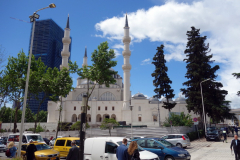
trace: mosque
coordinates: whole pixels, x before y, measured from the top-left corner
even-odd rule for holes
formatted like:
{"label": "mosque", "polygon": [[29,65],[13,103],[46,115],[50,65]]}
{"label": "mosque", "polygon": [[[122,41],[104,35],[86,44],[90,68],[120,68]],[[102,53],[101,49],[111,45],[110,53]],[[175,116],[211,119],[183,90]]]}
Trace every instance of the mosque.
{"label": "mosque", "polygon": [[[131,39],[129,35],[129,29],[128,20],[126,15],[124,30],[124,38],[123,36],[124,49],[122,53],[124,59],[124,63],[122,66],[123,72],[123,78],[119,75],[113,75],[114,79],[116,80],[116,84],[111,84],[109,88],[104,85],[100,85],[96,84],[95,88],[89,100],[88,104],[90,107],[87,111],[87,120],[90,125],[100,125],[104,118],[112,118],[118,121],[126,121],[126,124],[130,124],[132,122],[133,125],[139,125],[158,126],[159,120],[162,124],[169,115],[169,111],[162,107],[163,103],[167,99],[163,98],[160,102],[157,98],[149,98],[145,97],[143,93],[137,93],[131,97],[130,84],[130,72],[131,68],[130,59],[131,53],[129,45],[130,45]],[[81,120],[82,102],[82,97],[87,91],[87,80],[79,78],[77,80],[77,85],[62,101],[62,105],[61,122],[75,122]],[[62,40],[63,44],[63,49],[61,53],[62,57],[62,64],[60,67],[60,70],[63,66],[68,68],[68,61],[70,54],[69,50],[69,46],[71,42],[70,35],[69,18],[68,16],[67,24],[64,32],[64,36]],[[58,122],[59,116],[59,110],[60,102],[48,101],[48,115],[47,122]],[[176,101],[170,100],[177,103],[175,107],[171,111],[172,113],[179,114],[183,111],[186,115],[188,112],[186,106],[185,98],[179,97],[174,100]],[[85,48],[85,52],[82,66],[87,65],[87,51]],[[191,118],[200,117],[191,113],[190,112]],[[89,82],[89,87],[93,86],[94,82]],[[131,111],[130,106],[133,106]]]}

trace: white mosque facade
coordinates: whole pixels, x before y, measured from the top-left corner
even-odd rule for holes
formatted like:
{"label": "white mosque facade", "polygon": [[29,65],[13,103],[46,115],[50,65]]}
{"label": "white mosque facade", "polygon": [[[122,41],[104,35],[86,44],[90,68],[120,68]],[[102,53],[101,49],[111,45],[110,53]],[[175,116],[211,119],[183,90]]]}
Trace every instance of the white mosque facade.
{"label": "white mosque facade", "polygon": [[[113,118],[117,121],[124,121],[128,124],[132,123],[134,125],[146,125],[150,126],[154,125],[158,125],[159,119],[159,113],[160,115],[160,122],[163,123],[169,115],[169,111],[162,107],[164,99],[161,101],[155,98],[149,98],[145,97],[143,93],[138,93],[131,97],[130,84],[130,73],[131,67],[130,60],[131,52],[129,46],[131,39],[129,36],[129,28],[128,24],[127,15],[124,30],[124,38],[123,36],[124,49],[122,53],[124,59],[124,63],[122,66],[123,72],[124,70],[123,78],[119,75],[113,75],[117,83],[109,85],[111,87],[107,87],[104,85],[100,85],[96,84],[95,88],[89,100],[88,104],[90,107],[87,111],[87,120],[90,125],[100,125],[104,118]],[[87,80],[79,78],[77,80],[77,86],[68,94],[66,98],[63,98],[62,104],[61,121],[64,122],[75,122],[81,120],[82,104],[82,97],[87,91]],[[63,49],[61,53],[62,57],[62,64],[60,68],[64,67],[68,67],[68,59],[70,55],[69,48],[71,41],[70,36],[69,19],[68,17],[67,25],[65,29],[65,33],[63,39]],[[58,122],[59,116],[59,110],[60,102],[48,101],[48,115],[47,122]],[[174,101],[178,104],[170,111],[177,114],[183,113],[188,114],[184,97],[179,97]],[[85,48],[85,52],[82,66],[87,65],[87,52]],[[191,113],[190,112],[191,118],[200,117]],[[94,82],[89,82],[89,87],[93,86]],[[131,112],[129,105],[134,106]]]}

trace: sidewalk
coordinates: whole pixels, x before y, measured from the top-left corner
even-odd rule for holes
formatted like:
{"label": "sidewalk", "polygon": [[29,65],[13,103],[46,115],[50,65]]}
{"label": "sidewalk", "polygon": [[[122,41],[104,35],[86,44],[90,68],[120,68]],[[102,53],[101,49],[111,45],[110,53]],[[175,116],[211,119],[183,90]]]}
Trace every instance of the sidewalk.
{"label": "sidewalk", "polygon": [[196,151],[191,153],[191,160],[235,160],[235,155],[232,155],[231,152],[230,147],[230,143],[232,139],[232,137],[228,137],[228,143],[223,143],[222,141],[218,142],[214,142],[209,145],[207,145]]}

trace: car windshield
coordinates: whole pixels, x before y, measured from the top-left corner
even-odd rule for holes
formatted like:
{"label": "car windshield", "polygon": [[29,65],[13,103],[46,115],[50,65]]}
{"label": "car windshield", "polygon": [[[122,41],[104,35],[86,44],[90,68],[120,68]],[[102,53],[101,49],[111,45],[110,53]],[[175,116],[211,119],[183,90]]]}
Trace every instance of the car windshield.
{"label": "car windshield", "polygon": [[38,150],[42,150],[53,149],[51,147],[45,144],[39,144],[37,145],[36,146],[37,150],[40,151]]}
{"label": "car windshield", "polygon": [[157,139],[158,142],[162,145],[169,148],[174,147],[176,146],[171,143],[163,139]]}
{"label": "car windshield", "polygon": [[0,145],[3,144],[2,141],[0,141]]}
{"label": "car windshield", "polygon": [[[138,151],[143,151],[145,150],[138,145]],[[132,141],[128,141],[127,145],[127,149],[128,148],[131,142]],[[122,143],[122,141],[117,142],[120,146]]]}
{"label": "car windshield", "polygon": [[218,134],[218,131],[216,130],[209,130],[208,129],[207,134]]}
{"label": "car windshield", "polygon": [[42,135],[27,135],[27,137],[28,141],[32,139],[34,141],[42,142],[43,140],[41,136]]}

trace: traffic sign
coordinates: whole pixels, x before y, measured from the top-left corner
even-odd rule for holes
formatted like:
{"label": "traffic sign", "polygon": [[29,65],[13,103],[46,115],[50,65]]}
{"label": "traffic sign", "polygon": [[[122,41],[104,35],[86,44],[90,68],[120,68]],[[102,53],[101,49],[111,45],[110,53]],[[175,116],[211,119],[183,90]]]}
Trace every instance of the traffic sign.
{"label": "traffic sign", "polygon": [[193,118],[194,123],[195,122],[198,122],[198,119],[197,118]]}

